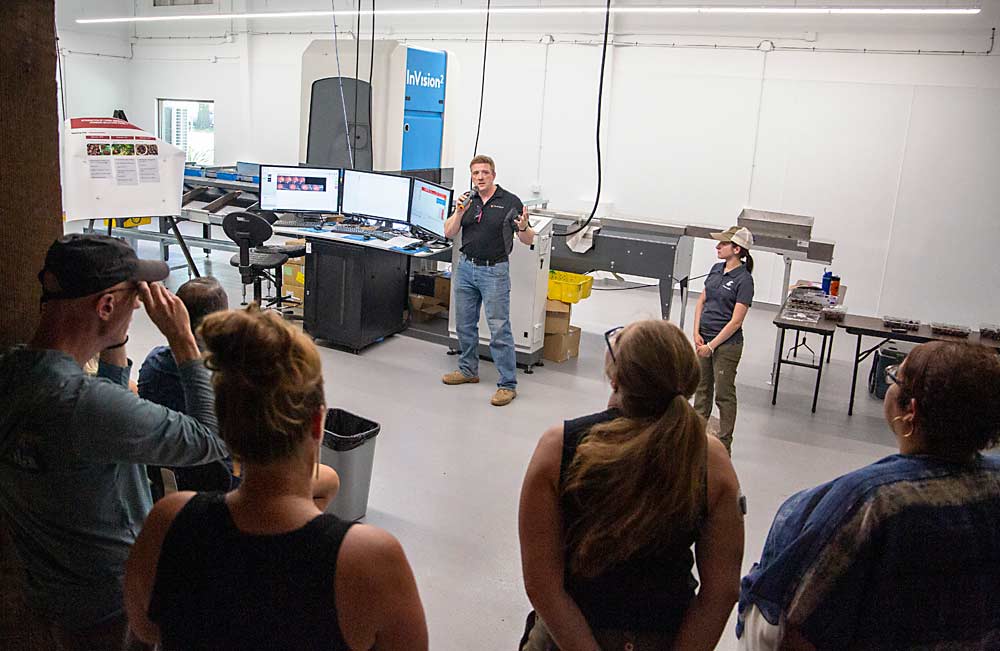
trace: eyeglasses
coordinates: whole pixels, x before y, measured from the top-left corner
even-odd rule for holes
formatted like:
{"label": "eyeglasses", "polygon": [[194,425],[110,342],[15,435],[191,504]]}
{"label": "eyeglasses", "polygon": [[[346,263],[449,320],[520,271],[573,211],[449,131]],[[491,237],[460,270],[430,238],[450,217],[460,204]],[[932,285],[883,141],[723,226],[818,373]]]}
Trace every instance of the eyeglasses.
{"label": "eyeglasses", "polygon": [[899,365],[890,365],[885,370],[885,375],[886,383],[890,385],[895,384],[899,384],[898,373]]}
{"label": "eyeglasses", "polygon": [[612,339],[616,337],[625,326],[618,326],[608,330],[604,334],[604,336],[609,353],[613,362],[617,362],[612,344]]}

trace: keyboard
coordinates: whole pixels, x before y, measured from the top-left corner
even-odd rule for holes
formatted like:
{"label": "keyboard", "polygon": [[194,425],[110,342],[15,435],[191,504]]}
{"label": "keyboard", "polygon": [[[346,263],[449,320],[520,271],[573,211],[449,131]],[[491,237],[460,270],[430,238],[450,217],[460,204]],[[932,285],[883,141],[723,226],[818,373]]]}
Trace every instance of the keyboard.
{"label": "keyboard", "polygon": [[279,219],[271,225],[275,227],[298,228],[319,227],[324,223],[320,220],[313,220],[290,218],[285,218]]}
{"label": "keyboard", "polygon": [[355,225],[336,224],[332,226],[324,228],[324,231],[343,234],[361,235],[370,237],[385,241],[389,240],[398,235],[397,233],[375,230]]}

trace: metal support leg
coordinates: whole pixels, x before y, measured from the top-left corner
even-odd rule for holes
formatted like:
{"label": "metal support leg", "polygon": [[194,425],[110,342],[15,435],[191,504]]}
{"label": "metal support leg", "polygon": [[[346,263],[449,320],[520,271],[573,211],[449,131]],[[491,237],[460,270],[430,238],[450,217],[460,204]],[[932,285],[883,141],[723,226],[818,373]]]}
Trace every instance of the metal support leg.
{"label": "metal support leg", "polygon": [[816,412],[818,397],[822,375],[823,365],[824,364],[823,359],[825,355],[827,342],[827,337],[822,335],[821,348],[819,358],[819,362],[817,366],[817,377],[814,392],[814,396],[812,406],[812,413]]}
{"label": "metal support leg", "polygon": [[682,285],[681,292],[680,314],[679,327],[683,330],[685,325],[686,315],[689,297],[689,289]]}
{"label": "metal support leg", "polygon": [[[158,221],[158,226],[160,233],[165,234],[169,232],[169,225],[168,220],[173,222],[173,218],[161,217]],[[161,259],[166,263],[169,259],[169,244],[165,241],[161,241],[159,245],[160,249]]]}
{"label": "metal support leg", "polygon": [[826,362],[829,364],[831,360],[832,354],[833,342],[836,330],[830,336],[829,345],[827,349],[827,358]]}
{"label": "metal support leg", "polygon": [[[776,377],[779,366],[779,361],[783,344],[783,329],[776,337],[771,376],[771,383],[776,384]],[[782,289],[782,297],[781,304],[783,305],[789,294],[788,288],[790,283],[792,260],[789,256],[783,256],[785,264]]]}
{"label": "metal support leg", "polygon": [[856,352],[854,358],[854,362],[852,376],[852,381],[849,406],[848,415],[853,415],[853,410],[857,381],[857,376],[860,359],[861,351],[862,335],[858,333],[857,338]]}
{"label": "metal support leg", "polygon": [[200,273],[193,259],[181,232],[180,232],[176,222],[172,216],[163,217],[167,222],[169,227],[173,230],[174,234],[191,271],[196,278],[201,278]]}
{"label": "metal support leg", "polygon": [[793,357],[797,358],[797,354],[800,343],[800,332],[796,330],[795,335],[795,344],[792,350]]}
{"label": "metal support leg", "polygon": [[672,291],[673,287],[672,282],[672,276],[668,275],[667,277],[659,279],[659,290],[661,305],[661,318],[665,320],[670,320],[670,311],[672,299]]}
{"label": "metal support leg", "polygon": [[259,275],[254,277],[253,284],[253,299],[257,304],[259,308],[262,303],[262,280]]}
{"label": "metal support leg", "polygon": [[776,399],[780,376],[780,351],[782,350],[785,336],[785,328],[779,328],[778,339],[778,346],[777,348],[779,356],[776,362],[776,366],[773,378],[772,406],[776,404]]}

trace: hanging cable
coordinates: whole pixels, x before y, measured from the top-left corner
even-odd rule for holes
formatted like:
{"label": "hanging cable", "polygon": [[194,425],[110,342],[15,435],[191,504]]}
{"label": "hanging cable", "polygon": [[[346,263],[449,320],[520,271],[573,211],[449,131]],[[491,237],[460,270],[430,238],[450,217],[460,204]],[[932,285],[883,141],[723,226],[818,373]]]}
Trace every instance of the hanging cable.
{"label": "hanging cable", "polygon": [[477,129],[474,150],[474,156],[478,154],[478,147],[480,136],[482,117],[486,74],[487,58],[489,35],[489,27],[491,11],[491,0],[487,0],[487,4],[483,50],[483,57],[481,86],[479,110],[477,122]]}
{"label": "hanging cable", "polygon": [[606,6],[604,30],[597,105],[596,138],[597,184],[595,199],[591,213],[585,222],[575,229],[560,233],[553,232],[553,236],[567,237],[580,232],[587,228],[595,216],[599,205],[602,187],[601,130],[601,119],[603,95],[603,89],[606,61],[609,31],[611,0],[607,0]]}
{"label": "hanging cable", "polygon": [[[357,141],[358,106],[359,86],[360,46],[361,11],[360,4],[360,0],[354,0],[357,2],[356,7],[356,26],[354,36],[356,44],[355,61],[355,79],[354,102],[354,110],[352,114],[355,126],[354,143],[356,145]],[[356,161],[352,159],[352,169],[356,169]],[[348,134],[351,130],[348,126]]]}
{"label": "hanging cable", "polygon": [[[372,118],[373,91],[372,87],[374,60],[375,25],[376,17],[376,1],[372,0],[372,21],[371,30],[370,53],[370,60],[368,80],[368,118],[369,140],[371,142],[371,134],[373,129]],[[374,145],[371,143],[372,150],[374,151]]]}
{"label": "hanging cable", "polygon": [[334,45],[336,60],[337,76],[341,99],[346,136],[349,158],[352,170],[354,167],[354,157],[351,136],[346,107],[346,101],[343,87],[339,54],[339,42],[337,30],[335,0],[331,0],[331,7],[333,26]]}

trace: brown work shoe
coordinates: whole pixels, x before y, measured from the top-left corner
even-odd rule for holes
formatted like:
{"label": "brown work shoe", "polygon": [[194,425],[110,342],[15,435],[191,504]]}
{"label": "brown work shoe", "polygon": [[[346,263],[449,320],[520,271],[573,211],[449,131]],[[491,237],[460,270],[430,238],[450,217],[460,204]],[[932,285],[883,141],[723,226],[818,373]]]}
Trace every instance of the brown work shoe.
{"label": "brown work shoe", "polygon": [[491,402],[492,406],[505,406],[515,399],[517,395],[515,390],[506,388],[499,388],[492,397]]}
{"label": "brown work shoe", "polygon": [[479,383],[479,376],[467,376],[460,371],[457,370],[446,374],[442,378],[442,382],[447,385],[458,385],[468,383]]}

